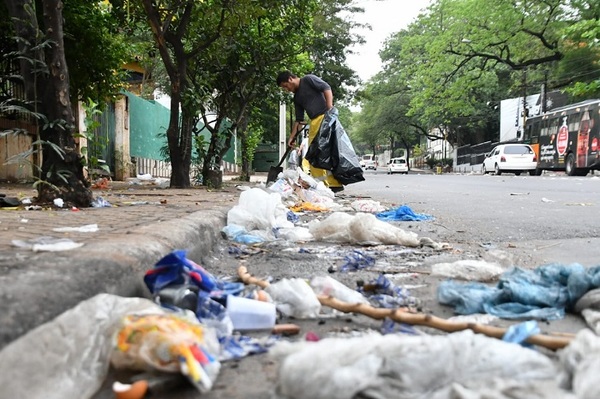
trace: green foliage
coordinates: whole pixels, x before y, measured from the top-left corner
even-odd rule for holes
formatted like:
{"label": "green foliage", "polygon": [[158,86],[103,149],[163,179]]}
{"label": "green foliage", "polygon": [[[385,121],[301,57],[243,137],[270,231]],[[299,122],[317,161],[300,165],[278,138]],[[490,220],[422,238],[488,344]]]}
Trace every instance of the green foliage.
{"label": "green foliage", "polygon": [[[351,18],[356,14],[364,12],[363,8],[356,6],[353,0],[320,0],[318,4],[318,10],[314,15],[312,27],[315,35],[309,43],[308,54],[314,67],[309,71],[321,77],[331,85],[336,102],[348,102],[353,94],[352,89],[358,85],[359,79],[355,72],[347,65],[347,54],[352,53],[352,48],[356,45],[364,43],[364,39],[353,32],[365,26],[356,22]],[[297,71],[301,73],[305,71]]]}
{"label": "green foliage", "polygon": [[65,20],[64,33],[65,54],[69,68],[69,75],[72,95],[77,99],[84,99],[89,98],[99,103],[103,103],[108,99],[116,96],[124,85],[125,75],[122,69],[124,63],[133,59],[129,37],[124,35],[117,19],[106,4],[98,1],[80,0],[67,0],[63,11],[63,15]]}
{"label": "green foliage", "polygon": [[[385,69],[372,79],[360,95],[362,102],[361,121],[358,132],[363,142],[369,145],[377,141],[382,142],[395,122],[414,134],[430,135],[433,127],[445,132],[449,141],[459,145],[499,139],[499,102],[504,99],[538,91],[545,80],[549,89],[571,87],[566,90],[581,97],[598,95],[600,72],[597,67],[600,58],[598,48],[598,6],[587,1],[535,0],[526,3],[526,11],[509,1],[485,0],[436,0],[410,25],[387,40],[380,53]],[[526,86],[522,85],[526,75]]]}
{"label": "green foliage", "polygon": [[88,99],[87,102],[83,102],[82,105],[85,111],[85,118],[84,123],[86,128],[85,132],[75,134],[75,137],[84,138],[87,145],[81,147],[81,152],[82,156],[81,161],[88,171],[88,179],[94,181],[102,174],[101,171],[110,174],[110,167],[99,158],[109,144],[108,138],[94,134],[100,125],[96,118],[103,113],[99,110],[99,104],[94,102],[92,99]]}
{"label": "green foliage", "polygon": [[203,182],[203,177],[202,173],[204,160],[207,153],[208,143],[203,135],[197,133],[194,137],[194,150],[192,154],[191,168],[191,172],[192,176],[194,182]]}
{"label": "green foliage", "polygon": [[[14,87],[24,80],[22,75],[11,71],[7,68],[0,72],[0,80],[3,84],[5,92],[0,103],[0,118],[16,118],[31,121],[43,126],[43,128],[65,126],[65,120],[48,121],[46,115],[36,111],[32,101],[14,97]],[[42,168],[32,160],[41,158],[44,148],[54,152],[63,160],[66,152],[58,145],[50,141],[37,139],[33,141],[31,147],[27,150],[12,156],[5,161],[5,165],[17,165],[34,171],[34,181],[33,186],[36,190],[41,184],[57,189],[55,185],[49,182],[52,178],[56,176],[63,181],[68,177],[70,172],[66,170],[51,168],[42,176]],[[24,39],[15,37],[12,43],[4,43],[15,50],[2,53],[2,65],[9,66],[19,60],[26,60],[36,70],[45,72],[47,67],[45,63],[20,50],[15,49],[14,43]],[[0,130],[0,138],[8,136],[15,137],[22,134],[38,133],[36,132],[29,132],[19,128]],[[35,47],[40,48],[47,46],[47,41],[42,41]]]}

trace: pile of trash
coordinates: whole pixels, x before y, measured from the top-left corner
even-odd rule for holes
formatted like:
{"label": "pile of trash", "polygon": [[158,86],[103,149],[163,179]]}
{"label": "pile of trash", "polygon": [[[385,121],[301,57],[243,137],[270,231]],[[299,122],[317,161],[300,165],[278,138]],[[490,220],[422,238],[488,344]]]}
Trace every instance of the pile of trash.
{"label": "pile of trash", "polygon": [[[182,375],[200,392],[210,391],[220,371],[221,362],[267,351],[280,340],[282,331],[290,332],[288,324],[285,330],[276,329],[279,315],[300,318],[319,318],[321,311],[319,297],[324,295],[351,303],[367,305],[374,303],[358,291],[349,288],[329,276],[318,276],[309,281],[301,279],[285,279],[265,287],[220,279],[206,271],[202,266],[187,258],[185,250],[177,250],[164,257],[144,275],[144,282],[153,299],[125,298],[108,294],[100,294],[87,300],[8,345],[0,353],[1,363],[15,365],[3,372],[0,381],[8,397],[88,398],[96,392],[106,377],[109,368],[139,370],[154,379],[161,373]],[[129,383],[116,382],[113,387],[116,393],[134,389],[136,380]],[[265,339],[253,338],[240,334],[249,330],[265,332],[269,336]],[[22,357],[22,353],[43,352],[47,362],[40,363],[38,358]],[[391,297],[403,294],[401,290],[394,290],[388,282],[382,288]],[[51,393],[45,392],[48,386],[54,387]]]}
{"label": "pile of trash", "polygon": [[[283,171],[277,180],[267,189],[255,187],[242,192],[237,205],[230,209],[227,215],[227,224],[221,232],[227,239],[244,244],[254,244],[282,239],[293,242],[319,241],[345,243],[363,245],[401,245],[410,247],[427,246],[442,250],[447,244],[437,243],[428,238],[419,238],[416,233],[408,232],[388,222],[408,220],[416,221],[431,220],[432,216],[416,214],[406,205],[392,209],[386,209],[377,203],[360,200],[352,203],[351,213],[343,212],[343,206],[335,202],[333,192],[322,183],[298,169]],[[331,212],[323,221],[316,218],[307,223],[301,223],[297,212],[326,211]]]}

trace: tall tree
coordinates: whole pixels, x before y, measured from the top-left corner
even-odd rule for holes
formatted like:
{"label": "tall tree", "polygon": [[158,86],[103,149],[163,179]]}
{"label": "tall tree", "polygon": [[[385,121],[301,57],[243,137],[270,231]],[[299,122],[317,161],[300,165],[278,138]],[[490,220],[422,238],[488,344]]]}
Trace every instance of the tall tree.
{"label": "tall tree", "polygon": [[318,12],[315,13],[312,25],[314,34],[308,45],[307,53],[314,66],[310,71],[321,77],[331,85],[336,102],[348,102],[354,94],[351,89],[359,85],[359,79],[356,73],[347,65],[347,54],[352,53],[353,46],[364,43],[364,38],[355,33],[356,29],[364,27],[364,24],[357,23],[354,19],[356,15],[364,12],[363,8],[356,5],[353,0],[319,0],[318,5]]}
{"label": "tall tree", "polygon": [[69,75],[65,55],[63,24],[63,3],[59,0],[42,0],[42,9],[44,33],[40,30],[35,2],[31,0],[4,0],[14,24],[15,31],[19,39],[19,51],[21,55],[21,74],[23,78],[27,100],[35,112],[46,116],[47,121],[40,128],[40,137],[43,148],[42,172],[38,187],[38,200],[48,202],[61,197],[65,202],[78,206],[89,206],[93,197],[83,174],[83,164],[73,137],[75,122],[70,96]]}
{"label": "tall tree", "polygon": [[[220,166],[221,157],[229,149],[234,128],[242,144],[242,179],[249,180],[248,150],[253,150],[249,140],[255,142],[253,132],[248,132],[248,126],[258,127],[256,123],[252,123],[250,109],[256,110],[256,105],[277,98],[280,90],[274,83],[275,76],[281,69],[302,63],[302,59],[311,37],[310,25],[316,4],[312,0],[298,1],[292,9],[288,5],[277,0],[264,1],[259,5],[250,3],[243,9],[238,9],[232,17],[237,28],[214,43],[209,50],[200,55],[194,63],[196,65],[192,79],[196,93],[206,93],[199,99],[205,127],[211,131],[211,140],[204,164],[203,175],[208,175],[211,168]],[[212,91],[207,91],[205,87],[210,87]],[[271,112],[277,109],[273,107]]]}
{"label": "tall tree", "polygon": [[193,142],[192,138],[198,115],[198,104],[190,90],[189,72],[190,63],[220,37],[225,26],[226,18],[234,3],[229,0],[219,0],[198,2],[194,0],[175,1],[163,0],[141,0],[159,52],[169,78],[170,118],[166,132],[172,169],[170,183],[171,187],[189,187],[191,158]]}

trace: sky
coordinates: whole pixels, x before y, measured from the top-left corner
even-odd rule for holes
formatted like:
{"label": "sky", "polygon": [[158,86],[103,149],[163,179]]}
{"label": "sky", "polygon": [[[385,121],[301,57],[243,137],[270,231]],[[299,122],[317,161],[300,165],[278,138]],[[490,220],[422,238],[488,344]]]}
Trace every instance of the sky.
{"label": "sky", "polygon": [[358,76],[365,82],[381,70],[381,62],[378,53],[382,47],[385,40],[389,35],[403,29],[416,19],[421,10],[426,8],[432,0],[356,0],[355,4],[363,8],[366,12],[354,16],[354,20],[360,23],[369,23],[373,30],[363,29],[356,32],[365,37],[366,43],[353,49],[357,54],[347,56],[348,65],[357,72]]}

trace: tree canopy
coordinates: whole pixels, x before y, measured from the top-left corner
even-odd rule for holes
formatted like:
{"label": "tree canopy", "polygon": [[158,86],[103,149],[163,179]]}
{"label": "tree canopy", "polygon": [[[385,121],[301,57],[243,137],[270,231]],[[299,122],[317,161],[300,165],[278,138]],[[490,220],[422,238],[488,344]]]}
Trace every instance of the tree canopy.
{"label": "tree canopy", "polygon": [[403,116],[405,127],[413,126],[425,136],[437,132],[456,145],[497,139],[499,130],[498,102],[504,99],[540,91],[543,83],[550,89],[558,89],[583,98],[597,95],[600,72],[597,66],[600,55],[598,47],[598,4],[588,1],[546,0],[521,1],[497,0],[437,0],[405,29],[391,36],[380,53],[384,66],[383,72],[374,77],[363,93],[363,109],[361,119],[374,121],[363,126],[362,131],[380,130],[386,119],[364,113],[395,113]]}

